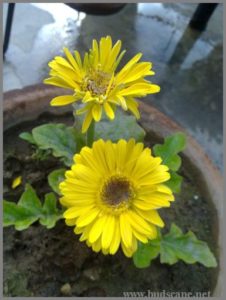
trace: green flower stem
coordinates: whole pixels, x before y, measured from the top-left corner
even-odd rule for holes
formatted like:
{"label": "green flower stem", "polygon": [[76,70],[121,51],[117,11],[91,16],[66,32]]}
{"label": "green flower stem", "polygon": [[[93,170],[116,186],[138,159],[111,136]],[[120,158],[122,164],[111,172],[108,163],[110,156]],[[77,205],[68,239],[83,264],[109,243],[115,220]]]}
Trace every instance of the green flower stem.
{"label": "green flower stem", "polygon": [[88,147],[91,147],[93,143],[94,139],[95,131],[95,123],[96,122],[92,121],[90,126],[87,131],[86,138],[87,138],[86,142],[87,141],[86,143]]}
{"label": "green flower stem", "polygon": [[74,120],[74,122],[73,127],[77,130],[75,131],[81,132],[82,128],[82,124],[81,121],[76,114],[75,109],[73,112]]}
{"label": "green flower stem", "polygon": [[74,110],[73,113],[74,118],[74,122],[73,126],[76,132],[75,134],[76,144],[76,152],[74,153],[79,153],[81,150],[86,144],[86,139],[82,133],[82,125],[81,118],[79,118],[76,114],[76,107],[77,106],[73,105]]}

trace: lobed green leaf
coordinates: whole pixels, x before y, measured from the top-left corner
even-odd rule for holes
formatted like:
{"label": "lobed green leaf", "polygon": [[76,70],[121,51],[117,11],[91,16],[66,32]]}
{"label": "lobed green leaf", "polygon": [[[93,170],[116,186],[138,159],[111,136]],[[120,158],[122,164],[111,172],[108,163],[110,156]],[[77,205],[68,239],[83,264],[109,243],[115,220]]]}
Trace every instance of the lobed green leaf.
{"label": "lobed green leaf", "polygon": [[34,139],[32,134],[28,132],[24,132],[20,134],[19,137],[24,140],[32,144],[36,145],[35,139]]}
{"label": "lobed green leaf", "polygon": [[65,175],[66,169],[57,169],[59,170],[55,170],[51,172],[48,176],[48,182],[50,186],[53,190],[55,192],[60,195],[59,185],[65,178],[64,173]]}
{"label": "lobed green leaf", "polygon": [[32,130],[32,134],[36,142],[40,149],[51,149],[53,156],[58,157],[62,157],[66,165],[71,165],[73,156],[76,150],[76,144],[73,133],[73,129],[68,127],[63,124],[46,124],[35,128]]}
{"label": "lobed green leaf", "polygon": [[116,114],[115,115],[115,119],[111,121],[110,122],[108,118],[103,118],[100,122],[96,123],[95,130],[95,140],[97,140],[101,138],[105,140],[111,140],[112,142],[116,142],[120,139],[130,140],[128,139],[133,138],[138,142],[142,142],[144,140],[145,132],[142,127],[139,126],[137,122],[135,117],[127,115],[119,110],[118,110]]}
{"label": "lobed green leaf", "polygon": [[135,265],[139,268],[145,268],[150,266],[152,260],[156,258],[159,254],[161,263],[166,263],[172,265],[176,263],[181,260],[188,264],[193,264],[197,262],[202,264],[207,267],[217,267],[217,262],[213,254],[210,250],[206,242],[198,240],[194,233],[190,231],[184,234],[179,227],[172,223],[169,233],[163,236],[160,236],[156,239],[150,241],[146,244],[139,243],[137,252],[133,256],[133,260]]}
{"label": "lobed green leaf", "polygon": [[162,163],[168,166],[170,173],[171,177],[165,184],[171,189],[173,193],[179,193],[181,189],[182,180],[183,180],[182,176],[181,176],[175,172],[179,170],[179,169],[181,165],[181,159],[178,153],[184,149],[186,145],[186,137],[183,133],[179,132],[177,133],[165,138],[164,142],[162,145],[158,144],[153,147],[153,151],[155,156],[158,156],[162,158]]}
{"label": "lobed green leaf", "polygon": [[183,180],[183,177],[176,173],[177,172],[170,171],[170,176],[171,176],[169,180],[166,183],[165,181],[165,185],[166,185],[171,189],[173,193],[180,193],[181,189],[181,185]]}
{"label": "lobed green leaf", "polygon": [[144,244],[139,242],[138,249],[133,256],[133,261],[136,267],[139,268],[146,268],[150,266],[151,265],[151,261],[156,258],[159,254],[160,248],[160,242],[157,240]]}
{"label": "lobed green leaf", "polygon": [[160,145],[160,144],[155,145],[153,149],[154,151],[155,156],[159,156],[161,157],[163,161],[162,163],[168,166],[170,170],[175,171],[176,171],[180,168],[181,164],[181,159],[178,155],[178,153],[185,149],[186,143],[186,136],[182,133],[179,132],[175,134],[165,138],[164,144]]}
{"label": "lobed green leaf", "polygon": [[17,230],[22,230],[27,228],[33,223],[38,220],[38,216],[35,216],[31,215],[29,211],[28,211],[24,208],[16,205],[16,203],[11,202],[4,200],[3,201],[3,226],[5,227],[9,226],[14,225]]}
{"label": "lobed green leaf", "polygon": [[73,127],[68,127],[63,124],[55,124],[51,123],[49,124],[45,124],[37,127],[33,129],[31,134],[27,132],[21,133],[20,136],[23,139],[31,143],[36,145],[39,149],[44,150],[51,150],[53,156],[62,158],[62,159],[66,166],[70,166],[73,161],[73,155],[77,152],[79,152],[81,148],[85,145],[84,136],[80,133]]}
{"label": "lobed green leaf", "polygon": [[161,242],[160,259],[161,263],[167,263],[171,265],[175,263],[179,260],[183,260],[185,263],[192,264],[198,262],[202,264],[207,267],[216,267],[217,265],[216,259],[210,250],[207,244],[203,241],[198,240],[194,233],[190,231],[185,234],[183,234],[180,228],[172,223],[170,231],[167,235],[165,235]]}
{"label": "lobed green leaf", "polygon": [[57,202],[54,193],[49,193],[45,195],[45,198],[42,210],[42,215],[40,218],[40,224],[44,225],[45,226],[49,229],[54,227],[56,223],[61,217],[61,215],[58,210],[56,204]]}
{"label": "lobed green leaf", "polygon": [[26,184],[25,190],[17,204],[16,203],[4,200],[3,203],[3,226],[5,227],[9,226],[14,225],[16,230],[22,230],[26,229],[33,223],[40,220],[40,223],[48,228],[51,228],[55,226],[56,221],[62,217],[62,213],[57,209],[56,204],[56,199],[54,193],[46,194],[45,199],[43,206],[35,191],[29,184]]}

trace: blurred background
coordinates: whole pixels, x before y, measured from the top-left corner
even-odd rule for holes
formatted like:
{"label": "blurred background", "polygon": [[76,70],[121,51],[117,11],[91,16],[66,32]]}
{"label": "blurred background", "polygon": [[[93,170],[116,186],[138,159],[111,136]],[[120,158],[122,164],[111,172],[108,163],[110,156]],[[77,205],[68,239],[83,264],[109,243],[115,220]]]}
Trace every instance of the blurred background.
{"label": "blurred background", "polygon": [[[151,3],[127,4],[122,7],[89,7],[91,4],[75,5],[69,5],[57,3],[15,3],[10,36],[8,46],[5,50],[3,69],[3,92],[42,82],[44,78],[48,76],[49,69],[47,64],[55,55],[62,55],[62,48],[66,45],[71,51],[76,49],[82,53],[90,48],[93,37],[98,39],[102,36],[111,35],[115,43],[120,38],[123,43],[123,49],[127,50],[123,63],[138,52],[143,52],[143,61],[151,61],[156,75],[152,78],[153,82],[161,86],[161,93],[147,96],[143,101],[156,107],[182,126],[202,145],[205,151],[219,169],[223,172],[223,148],[222,144],[223,128],[223,36],[223,4],[218,4],[214,9],[204,29],[204,20],[200,23],[194,22],[192,29],[189,23],[197,10],[198,4],[166,3]],[[3,33],[5,33],[8,10],[8,3],[3,3]]]}

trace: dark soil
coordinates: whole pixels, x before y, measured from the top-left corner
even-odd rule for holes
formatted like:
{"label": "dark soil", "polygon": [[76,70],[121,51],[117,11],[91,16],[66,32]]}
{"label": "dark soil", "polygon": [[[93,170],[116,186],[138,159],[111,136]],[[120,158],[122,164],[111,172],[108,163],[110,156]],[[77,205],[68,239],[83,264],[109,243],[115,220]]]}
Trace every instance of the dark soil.
{"label": "dark soil", "polygon": [[[192,292],[193,296],[197,292],[212,292],[216,283],[217,270],[212,268],[208,269],[199,264],[189,265],[179,262],[172,266],[160,263],[159,259],[155,260],[148,269],[138,269],[133,265],[133,261],[125,257],[120,250],[115,256],[107,256],[95,253],[83,243],[78,241],[78,236],[73,233],[73,228],[65,225],[62,219],[55,228],[49,230],[36,223],[28,229],[23,231],[17,231],[12,227],[4,228],[4,296],[124,296],[123,292],[149,292]],[[40,197],[51,190],[47,183],[47,175],[53,170],[62,166],[60,162],[53,158],[46,160],[36,160],[31,158],[33,151],[29,145],[18,137],[20,132],[29,131],[37,125],[49,122],[65,122],[65,118],[58,117],[56,121],[48,115],[43,115],[35,122],[27,122],[8,130],[4,134],[4,199],[13,201],[17,201],[23,191],[25,183],[29,182],[36,190]],[[185,231],[192,230],[198,238],[206,241],[216,256],[217,252],[216,230],[215,226],[216,214],[213,206],[204,195],[197,180],[193,176],[189,168],[183,168],[181,173],[184,177],[182,191],[170,208],[159,210],[167,225],[164,231],[168,230],[170,223],[174,222]],[[11,187],[12,179],[22,174],[23,184],[12,191]],[[67,118],[68,122],[72,122],[71,118]],[[153,137],[152,144],[157,141]]]}

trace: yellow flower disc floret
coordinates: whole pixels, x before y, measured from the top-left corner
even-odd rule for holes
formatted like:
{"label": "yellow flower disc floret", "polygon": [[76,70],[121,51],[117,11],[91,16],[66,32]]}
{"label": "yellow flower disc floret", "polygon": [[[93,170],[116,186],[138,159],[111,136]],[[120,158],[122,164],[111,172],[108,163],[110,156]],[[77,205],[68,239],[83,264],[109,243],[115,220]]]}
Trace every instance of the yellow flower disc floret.
{"label": "yellow flower disc floret", "polygon": [[73,90],[73,94],[60,96],[56,97],[51,101],[51,105],[56,106],[60,106],[70,104],[76,101],[81,100],[83,104],[82,108],[76,111],[77,114],[86,114],[83,124],[82,131],[86,132],[90,125],[93,119],[97,122],[101,119],[103,109],[110,120],[114,119],[115,115],[115,107],[120,106],[125,110],[130,110],[139,119],[138,102],[134,99],[137,97],[143,97],[150,94],[159,92],[160,87],[146,80],[145,77],[156,74],[153,72],[151,62],[138,62],[143,54],[139,53],[132,58],[120,71],[116,72],[116,69],[123,56],[125,51],[120,52],[121,48],[121,41],[119,40],[113,46],[111,36],[100,38],[99,44],[96,40],[93,40],[93,44],[91,49],[85,53],[83,60],[82,60],[78,51],[76,51],[73,56],[68,49],[64,48],[66,58],[57,56],[49,64],[50,70],[50,78],[44,80],[45,83]]}
{"label": "yellow flower disc floret", "polygon": [[61,204],[67,208],[63,216],[66,220],[66,224],[70,226],[75,226],[74,233],[81,234],[80,241],[85,241],[96,252],[102,251],[105,254],[115,254],[121,245],[122,250],[127,257],[131,257],[137,248],[137,240],[147,244],[149,239],[155,239],[157,235],[157,230],[156,226],[163,227],[164,224],[157,211],[160,207],[166,207],[170,206],[170,201],[174,200],[171,190],[164,184],[170,177],[167,166],[161,164],[162,161],[160,157],[152,157],[150,149],[144,147],[143,143],[135,143],[135,139],[130,139],[129,141],[121,140],[116,143],[100,140],[94,142],[92,148],[86,147],[82,148],[81,153],[74,156],[74,163],[71,168],[65,174],[66,179],[60,184],[60,189],[63,196],[60,200]]}

